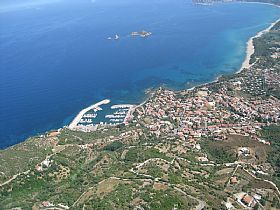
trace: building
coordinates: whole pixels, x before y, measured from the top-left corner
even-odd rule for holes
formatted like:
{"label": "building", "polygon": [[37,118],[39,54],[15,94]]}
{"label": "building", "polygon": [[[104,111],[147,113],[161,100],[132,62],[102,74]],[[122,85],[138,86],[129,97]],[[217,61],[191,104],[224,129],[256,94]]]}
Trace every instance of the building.
{"label": "building", "polygon": [[253,197],[247,194],[245,194],[241,200],[241,202],[247,206],[248,207],[254,207],[256,203],[256,202]]}

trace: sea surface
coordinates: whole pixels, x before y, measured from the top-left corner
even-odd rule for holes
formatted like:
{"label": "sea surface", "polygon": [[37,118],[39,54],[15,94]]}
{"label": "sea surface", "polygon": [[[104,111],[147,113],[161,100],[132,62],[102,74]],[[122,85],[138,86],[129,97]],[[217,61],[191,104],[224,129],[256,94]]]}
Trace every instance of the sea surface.
{"label": "sea surface", "polygon": [[[219,75],[238,71],[245,57],[247,40],[258,32],[266,28],[273,22],[280,17],[280,9],[269,5],[232,3],[222,4],[216,4],[209,6],[195,5],[189,0],[38,0],[1,0],[0,5],[0,148],[5,148],[20,142],[30,136],[66,125],[82,109],[105,98],[111,99],[113,103],[139,103],[145,99],[145,90],[163,85],[173,89],[189,88],[193,85],[211,81]],[[142,30],[153,32],[152,36],[144,38],[130,36],[130,32]],[[107,37],[114,37],[116,33],[120,36],[120,40],[108,40]]]}

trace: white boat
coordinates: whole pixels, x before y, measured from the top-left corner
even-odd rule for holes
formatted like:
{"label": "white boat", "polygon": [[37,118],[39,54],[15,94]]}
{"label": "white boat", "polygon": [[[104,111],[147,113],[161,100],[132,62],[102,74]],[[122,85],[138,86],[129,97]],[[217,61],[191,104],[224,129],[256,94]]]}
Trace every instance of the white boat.
{"label": "white boat", "polygon": [[130,104],[118,104],[120,105],[115,105],[111,106],[111,109],[119,109],[130,108],[134,106]]}
{"label": "white boat", "polygon": [[105,118],[115,118],[115,116],[113,115],[106,115]]}
{"label": "white boat", "polygon": [[116,33],[115,38],[116,41],[117,39],[118,41],[119,37]]}
{"label": "white boat", "polygon": [[123,115],[127,113],[124,111],[118,111],[113,114],[116,114]]}
{"label": "white boat", "polygon": [[82,117],[85,118],[96,118],[97,116],[97,114],[86,114]]}
{"label": "white boat", "polygon": [[97,107],[92,110],[95,112],[104,110],[100,107]]}

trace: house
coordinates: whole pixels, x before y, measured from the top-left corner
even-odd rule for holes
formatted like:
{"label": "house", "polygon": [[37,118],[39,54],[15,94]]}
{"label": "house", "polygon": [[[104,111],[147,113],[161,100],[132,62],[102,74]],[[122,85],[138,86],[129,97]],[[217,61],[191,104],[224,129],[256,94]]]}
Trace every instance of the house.
{"label": "house", "polygon": [[44,201],[40,204],[44,207],[50,207],[51,205],[52,204],[48,201]]}
{"label": "house", "polygon": [[201,148],[200,144],[196,144],[195,147],[195,149],[200,150],[201,150]]}
{"label": "house", "polygon": [[233,203],[227,202],[224,204],[227,209],[229,210],[234,209],[234,206],[231,204]]}
{"label": "house", "polygon": [[258,200],[258,201],[262,199],[262,196],[260,194],[257,194],[253,195],[254,199]]}
{"label": "house", "polygon": [[209,161],[207,157],[198,157],[198,159],[197,157],[198,161],[203,162],[208,162]]}
{"label": "house", "polygon": [[47,157],[42,163],[43,166],[48,167],[49,167],[51,162]]}
{"label": "house", "polygon": [[35,167],[35,168],[38,172],[42,172],[43,170],[42,165],[41,164],[37,164]]}
{"label": "house", "polygon": [[247,194],[245,194],[241,200],[242,203],[249,207],[254,207],[256,203],[256,202],[253,197]]}
{"label": "house", "polygon": [[50,132],[48,136],[51,137],[55,137],[59,135],[61,133],[58,131],[54,131]]}
{"label": "house", "polygon": [[250,150],[246,147],[242,147],[241,149],[240,147],[239,154],[245,155],[244,156],[246,157],[250,155]]}

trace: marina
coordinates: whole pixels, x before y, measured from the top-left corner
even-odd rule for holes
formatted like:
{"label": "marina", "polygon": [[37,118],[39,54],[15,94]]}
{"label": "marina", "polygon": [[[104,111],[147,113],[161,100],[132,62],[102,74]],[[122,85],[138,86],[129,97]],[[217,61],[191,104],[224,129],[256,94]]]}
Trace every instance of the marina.
{"label": "marina", "polygon": [[135,106],[130,104],[119,104],[110,106],[110,100],[106,99],[90,106],[80,111],[79,113],[70,124],[68,127],[72,130],[77,130],[81,131],[88,132],[96,130],[99,126],[112,126],[122,124],[127,124],[128,122],[131,118]]}

